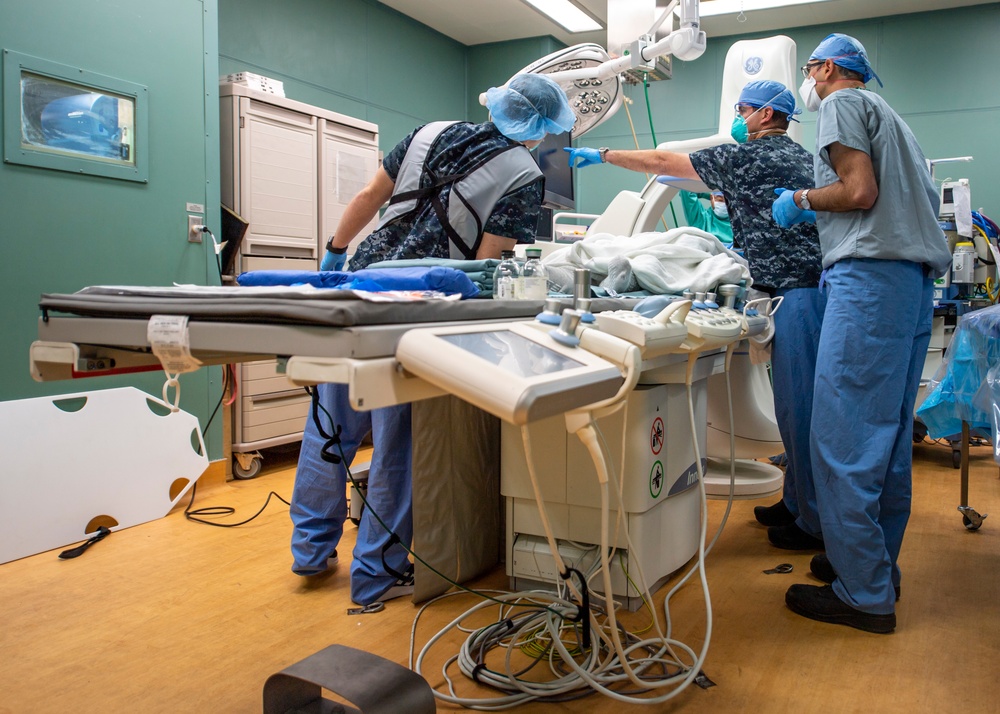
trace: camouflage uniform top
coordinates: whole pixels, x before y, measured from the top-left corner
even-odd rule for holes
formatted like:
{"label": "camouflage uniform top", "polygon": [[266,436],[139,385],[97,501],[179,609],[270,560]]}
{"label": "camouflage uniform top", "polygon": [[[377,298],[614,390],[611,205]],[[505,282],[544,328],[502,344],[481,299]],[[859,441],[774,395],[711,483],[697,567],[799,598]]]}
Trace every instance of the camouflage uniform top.
{"label": "camouflage uniform top", "polygon": [[695,171],[708,186],[722,191],[728,205],[735,242],[743,246],[755,287],[777,289],[817,286],[822,269],[822,257],[817,230],[814,224],[801,223],[784,230],[774,222],[771,211],[775,188],[792,188],[813,185],[813,156],[785,134],[760,137],[745,144],[724,144],[689,154]]}
{"label": "camouflage uniform top", "polygon": [[[358,247],[350,263],[350,270],[359,270],[374,262],[430,257],[449,258],[449,241],[429,201],[419,207],[415,213],[373,231]],[[438,175],[456,174],[468,170],[485,157],[496,150],[516,143],[499,132],[493,123],[476,124],[460,122],[445,129],[428,152],[427,166]],[[539,179],[502,197],[484,224],[484,232],[515,240],[519,243],[533,243],[543,195],[544,178]],[[384,158],[383,167],[394,183],[413,136],[423,127],[418,127]],[[450,193],[450,187],[445,187],[441,195],[446,208]],[[421,178],[420,187],[428,186],[430,180],[426,172]]]}

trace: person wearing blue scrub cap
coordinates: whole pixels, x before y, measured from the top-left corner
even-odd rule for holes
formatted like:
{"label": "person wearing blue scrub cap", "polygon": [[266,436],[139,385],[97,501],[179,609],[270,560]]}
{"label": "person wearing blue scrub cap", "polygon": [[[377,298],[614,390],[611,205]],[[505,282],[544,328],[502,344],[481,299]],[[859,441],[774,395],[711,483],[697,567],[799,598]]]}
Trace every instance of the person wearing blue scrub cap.
{"label": "person wearing blue scrub cap", "polygon": [[737,102],[731,132],[734,143],[726,143],[688,154],[659,150],[630,150],[577,148],[570,151],[570,162],[578,167],[607,163],[632,170],[697,180],[724,194],[734,241],[744,250],[755,288],[784,299],[775,315],[771,357],[775,413],[788,461],[781,500],[773,505],[755,508],[756,521],[768,527],[767,536],[773,546],[787,550],[819,550],[824,546],[812,478],[809,446],[816,353],[825,304],[818,288],[821,270],[821,253],[816,226],[806,219],[776,230],[770,211],[775,188],[786,185],[789,179],[811,181],[813,160],[809,152],[786,135],[789,123],[798,112],[793,94],[781,82],[752,81],[742,89]]}
{"label": "person wearing blue scrub cap", "polygon": [[891,633],[896,627],[895,603],[899,596],[901,575],[898,559],[910,511],[913,410],[931,332],[934,278],[945,273],[951,263],[947,243],[937,219],[939,198],[924,156],[910,128],[880,95],[865,90],[865,83],[876,77],[862,43],[847,35],[833,34],[822,41],[802,70],[805,80],[799,91],[809,110],[818,112],[814,176],[811,182],[776,189],[772,212],[778,227],[793,225],[807,212],[817,223],[823,258],[826,312],[821,331],[812,409],[811,454],[825,553],[812,558],[811,572],[829,586],[791,585],[784,600],[791,611],[808,618],[877,633]]}
{"label": "person wearing blue scrub cap", "polygon": [[499,131],[509,138],[520,142],[542,140],[546,134],[559,134],[572,130],[576,117],[563,90],[553,79],[540,74],[522,74],[514,77],[506,87],[490,88],[486,93],[486,104],[493,122]]}
{"label": "person wearing blue scrub cap", "polygon": [[866,84],[873,79],[877,81],[880,87],[885,86],[872,68],[865,48],[858,40],[845,34],[834,33],[827,36],[813,52],[810,57],[810,61],[831,59],[838,66],[861,75],[861,81]]}
{"label": "person wearing blue scrub cap", "polygon": [[[440,121],[419,127],[389,151],[371,181],[349,202],[328,244],[321,270],[343,270],[349,243],[377,216],[382,204],[389,203],[374,231],[358,245],[348,267],[353,272],[376,262],[430,257],[472,261],[498,259],[502,250],[533,241],[543,198],[544,177],[529,151],[549,133],[568,132],[576,121],[562,88],[547,76],[520,75],[507,88],[490,90],[494,122],[477,123]],[[291,502],[293,572],[304,577],[321,575],[338,564],[337,550],[346,516],[346,464],[351,464],[361,442],[370,431],[373,445],[365,509],[360,522],[351,570],[351,598],[356,604],[367,605],[413,592],[413,571],[406,548],[412,539],[411,409],[409,404],[359,412],[352,409],[346,384],[322,384],[317,387],[312,415],[306,421]],[[338,431],[343,458],[330,436]]]}

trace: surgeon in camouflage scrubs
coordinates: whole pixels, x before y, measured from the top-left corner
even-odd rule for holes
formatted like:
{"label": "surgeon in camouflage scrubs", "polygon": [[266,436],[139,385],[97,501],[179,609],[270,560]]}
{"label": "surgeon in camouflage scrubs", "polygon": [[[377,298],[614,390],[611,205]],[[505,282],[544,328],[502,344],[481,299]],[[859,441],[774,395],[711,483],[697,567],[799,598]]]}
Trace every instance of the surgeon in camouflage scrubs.
{"label": "surgeon in camouflage scrubs", "polygon": [[[757,80],[745,86],[736,105],[732,135],[737,144],[724,144],[688,154],[658,150],[570,149],[570,162],[582,167],[603,162],[631,170],[702,180],[708,187],[722,191],[727,202],[735,242],[743,247],[756,288],[785,299],[774,317],[775,334],[772,345],[772,373],[776,417],[788,459],[782,500],[772,506],[754,508],[759,523],[768,526],[768,539],[777,547],[794,550],[823,549],[823,545],[810,460],[810,430],[815,362],[825,300],[818,286],[822,267],[818,233],[813,224],[802,222],[783,230],[774,224],[771,213],[776,187],[812,185],[812,155],[786,135],[789,123],[802,110],[796,109],[794,95],[781,83]],[[792,177],[799,183],[787,183]]]}
{"label": "surgeon in camouflage scrubs", "polygon": [[[360,522],[351,568],[351,600],[361,606],[410,594],[413,589],[413,572],[407,549],[412,538],[411,415],[409,403],[364,412],[352,410],[346,384],[321,384],[317,388],[315,416],[306,420],[291,504],[293,573],[310,578],[329,572],[339,561],[337,550],[346,516],[344,463],[329,463],[322,455],[327,442],[316,419],[329,434],[337,424],[344,461],[352,463],[361,440],[371,431],[373,444],[365,509]],[[486,94],[492,121],[480,124],[457,122],[446,126],[433,138],[425,156],[415,147],[415,156],[422,160],[418,187],[436,186],[446,216],[453,181],[483,164],[499,150],[524,153],[517,161],[535,167],[528,152],[548,135],[570,131],[577,120],[561,87],[549,77],[532,74],[516,76],[506,87],[492,88]],[[449,256],[449,240],[427,196],[409,212],[385,222],[360,243],[350,263],[350,270],[359,270],[376,261]],[[509,189],[493,203],[489,213],[482,216],[481,234],[470,247],[476,259],[499,258],[502,250],[533,241],[543,195],[544,178],[530,173],[524,186]],[[397,187],[400,170],[418,128],[388,153],[372,179],[348,204],[322,261],[321,270],[343,269],[348,246],[389,199],[409,192],[404,183]],[[499,187],[518,186],[517,175],[490,175]]]}

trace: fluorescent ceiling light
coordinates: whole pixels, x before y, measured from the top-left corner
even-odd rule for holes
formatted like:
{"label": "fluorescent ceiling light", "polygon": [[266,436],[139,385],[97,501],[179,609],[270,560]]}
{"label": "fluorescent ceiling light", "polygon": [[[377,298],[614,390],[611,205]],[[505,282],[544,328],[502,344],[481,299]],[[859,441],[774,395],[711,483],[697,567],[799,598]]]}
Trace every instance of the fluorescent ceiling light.
{"label": "fluorescent ceiling light", "polygon": [[603,29],[602,25],[596,21],[569,0],[523,0],[528,4],[558,24],[571,33],[597,31]]}
{"label": "fluorescent ceiling light", "polygon": [[701,17],[707,17],[732,14],[747,13],[760,10],[767,10],[800,5],[819,4],[830,0],[712,0],[698,4]]}

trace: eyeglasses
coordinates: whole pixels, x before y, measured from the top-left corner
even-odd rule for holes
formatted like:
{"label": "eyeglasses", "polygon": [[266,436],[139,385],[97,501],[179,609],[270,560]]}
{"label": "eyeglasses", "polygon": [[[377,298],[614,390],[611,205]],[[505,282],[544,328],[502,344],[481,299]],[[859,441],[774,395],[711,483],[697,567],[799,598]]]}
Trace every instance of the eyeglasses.
{"label": "eyeglasses", "polygon": [[808,78],[810,74],[812,68],[819,66],[823,64],[825,60],[821,61],[807,62],[806,65],[802,66],[800,70],[804,78]]}

